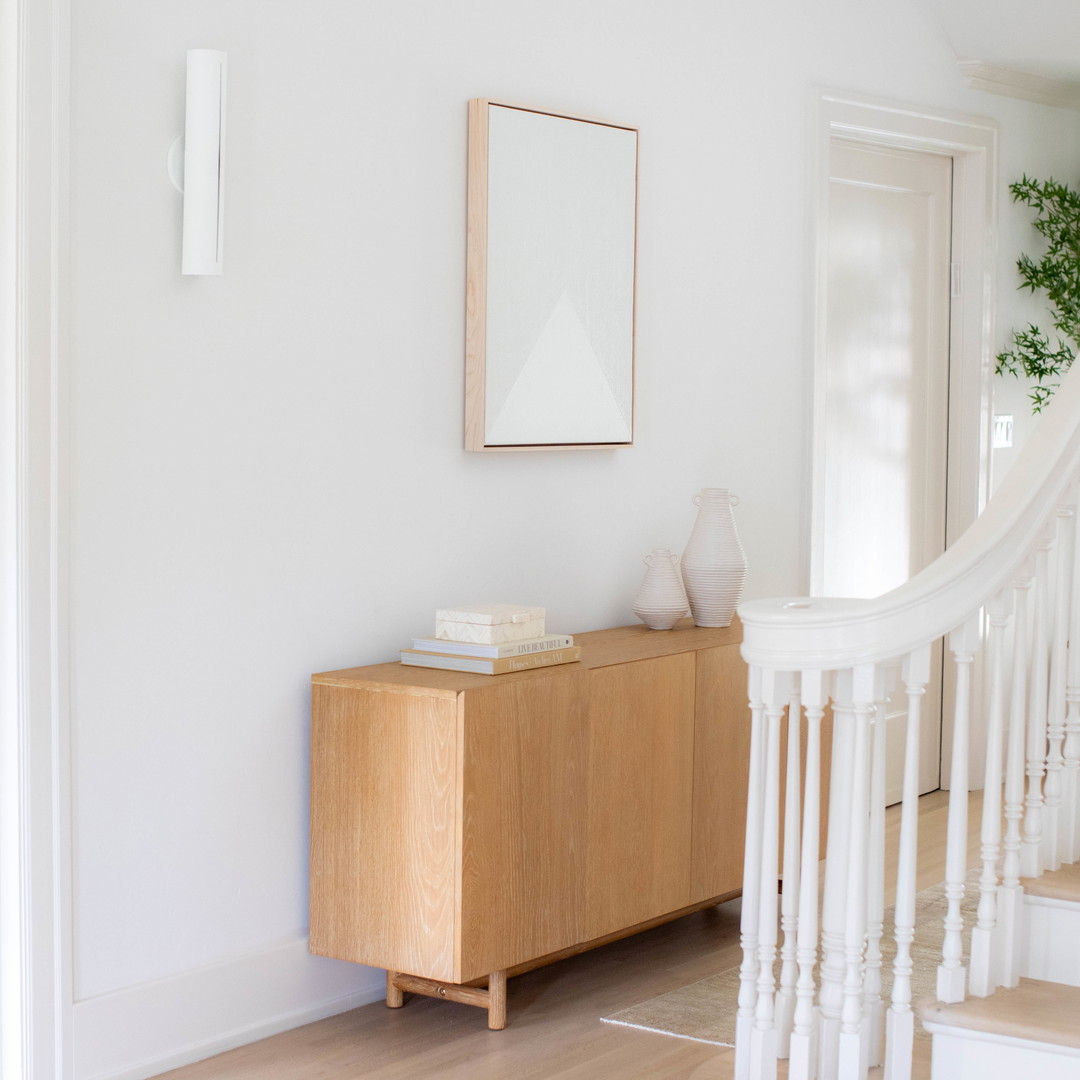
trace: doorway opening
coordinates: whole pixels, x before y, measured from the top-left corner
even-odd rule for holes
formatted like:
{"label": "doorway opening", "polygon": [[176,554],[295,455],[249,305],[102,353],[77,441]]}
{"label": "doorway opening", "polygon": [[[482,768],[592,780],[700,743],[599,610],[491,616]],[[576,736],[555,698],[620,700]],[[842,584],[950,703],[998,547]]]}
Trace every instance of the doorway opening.
{"label": "doorway opening", "polygon": [[[990,408],[990,259],[996,131],[990,122],[930,115],[907,107],[823,94],[816,278],[817,288],[813,420],[810,592],[815,595],[872,597],[893,589],[934,560],[974,519],[985,504],[989,482]],[[920,793],[937,789],[951,749],[941,710],[952,698],[940,645],[924,709]],[[900,763],[906,704],[885,709],[891,762]],[[897,767],[887,780],[890,802],[899,797],[902,778]],[[981,758],[983,747],[973,746],[973,759]]]}

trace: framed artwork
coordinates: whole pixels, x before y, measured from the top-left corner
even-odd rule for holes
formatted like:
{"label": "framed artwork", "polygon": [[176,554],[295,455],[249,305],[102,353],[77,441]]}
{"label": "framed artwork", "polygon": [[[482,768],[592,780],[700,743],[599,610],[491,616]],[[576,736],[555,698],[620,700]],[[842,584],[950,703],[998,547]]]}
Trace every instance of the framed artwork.
{"label": "framed artwork", "polygon": [[465,446],[478,451],[630,446],[633,442],[634,388],[634,325],[638,131],[634,128],[479,99],[469,102],[469,127]]}

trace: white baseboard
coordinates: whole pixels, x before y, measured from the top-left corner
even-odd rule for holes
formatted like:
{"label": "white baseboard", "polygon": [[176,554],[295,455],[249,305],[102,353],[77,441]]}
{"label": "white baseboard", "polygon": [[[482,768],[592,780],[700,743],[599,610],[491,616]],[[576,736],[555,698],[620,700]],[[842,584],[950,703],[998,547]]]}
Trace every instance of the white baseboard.
{"label": "white baseboard", "polygon": [[381,970],[309,955],[306,936],[262,951],[203,968],[76,1002],[73,1009],[74,1080],[141,1080],[267,1036],[375,1001],[385,994],[385,974]]}

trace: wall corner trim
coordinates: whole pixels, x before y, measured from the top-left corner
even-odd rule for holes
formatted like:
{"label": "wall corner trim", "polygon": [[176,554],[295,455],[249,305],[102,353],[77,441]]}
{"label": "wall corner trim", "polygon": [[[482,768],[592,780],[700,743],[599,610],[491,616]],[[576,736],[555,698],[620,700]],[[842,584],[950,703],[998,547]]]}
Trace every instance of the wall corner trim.
{"label": "wall corner trim", "polygon": [[209,966],[125,988],[74,1003],[74,1080],[139,1080],[380,999],[385,991],[385,973],[378,969],[309,955],[306,935],[293,940]]}

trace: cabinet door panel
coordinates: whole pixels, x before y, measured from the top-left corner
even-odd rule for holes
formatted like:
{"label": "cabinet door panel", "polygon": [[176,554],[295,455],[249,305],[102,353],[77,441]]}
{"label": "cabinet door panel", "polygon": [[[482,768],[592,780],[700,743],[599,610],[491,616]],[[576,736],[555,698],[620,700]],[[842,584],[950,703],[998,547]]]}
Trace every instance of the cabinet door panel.
{"label": "cabinet door panel", "polygon": [[692,884],[691,903],[741,890],[751,723],[747,692],[747,669],[737,645],[698,651],[697,656],[697,705],[696,709]]}
{"label": "cabinet door panel", "polygon": [[574,945],[582,940],[584,895],[584,669],[575,667],[525,681],[499,683],[463,694],[462,856],[461,879],[462,920],[460,978],[463,982]]}
{"label": "cabinet door panel", "polygon": [[365,691],[318,685],[313,688],[311,823],[310,944],[311,952],[440,979],[454,978],[457,706],[453,698]]}
{"label": "cabinet door panel", "polygon": [[690,903],[691,810],[693,774],[695,665],[693,652],[594,669],[589,674],[588,858],[586,896],[586,938],[595,938],[676,910]]}

